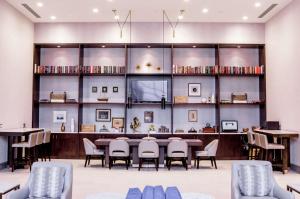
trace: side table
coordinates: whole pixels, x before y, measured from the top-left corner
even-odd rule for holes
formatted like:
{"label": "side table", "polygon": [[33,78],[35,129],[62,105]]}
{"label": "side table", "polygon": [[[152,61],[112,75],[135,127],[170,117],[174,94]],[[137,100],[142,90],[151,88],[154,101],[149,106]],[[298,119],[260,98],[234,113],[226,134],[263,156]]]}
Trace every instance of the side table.
{"label": "side table", "polygon": [[287,186],[287,190],[291,192],[293,192],[293,191],[299,194],[300,194],[300,184],[288,184]]}
{"label": "side table", "polygon": [[2,196],[7,193],[13,190],[16,190],[20,188],[20,185],[18,184],[13,184],[0,182],[0,199],[2,199]]}

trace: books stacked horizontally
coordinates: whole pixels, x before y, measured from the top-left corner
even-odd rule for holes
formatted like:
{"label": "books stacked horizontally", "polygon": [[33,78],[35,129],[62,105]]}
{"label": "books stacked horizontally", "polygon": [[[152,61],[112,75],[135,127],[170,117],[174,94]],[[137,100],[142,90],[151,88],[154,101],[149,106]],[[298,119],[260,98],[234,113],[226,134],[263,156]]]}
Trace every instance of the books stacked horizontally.
{"label": "books stacked horizontally", "polygon": [[86,74],[125,74],[125,66],[82,66],[81,69],[81,73]]}
{"label": "books stacked horizontally", "polygon": [[257,75],[264,74],[264,70],[265,70],[263,65],[261,66],[227,66],[220,66],[219,69],[219,74],[236,75]]}
{"label": "books stacked horizontally", "polygon": [[41,66],[35,65],[34,69],[34,73],[37,74],[74,74],[79,73],[79,67],[77,66]]}
{"label": "books stacked horizontally", "polygon": [[218,66],[185,66],[173,65],[173,74],[218,74]]}

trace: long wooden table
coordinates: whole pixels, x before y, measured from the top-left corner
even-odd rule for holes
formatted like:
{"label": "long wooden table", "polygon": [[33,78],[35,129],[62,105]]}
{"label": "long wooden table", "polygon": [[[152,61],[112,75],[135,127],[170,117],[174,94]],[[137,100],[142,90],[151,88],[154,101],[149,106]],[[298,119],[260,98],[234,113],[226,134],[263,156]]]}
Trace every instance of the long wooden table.
{"label": "long wooden table", "polygon": [[290,152],[290,139],[299,137],[299,132],[288,131],[284,130],[271,130],[259,129],[255,129],[254,132],[255,132],[267,135],[268,136],[279,138],[282,140],[282,144],[286,147],[285,148],[283,151],[282,159],[283,161],[283,166],[282,171],[284,174],[288,173],[290,156],[289,150]]}
{"label": "long wooden table", "polygon": [[[7,152],[8,162],[11,167],[12,163],[12,150],[12,145],[14,141],[20,141],[21,136],[28,136],[29,134],[44,131],[44,129],[40,128],[16,128],[14,129],[0,129],[0,136],[3,136],[8,137],[8,150]],[[18,154],[20,154],[19,152]]]}
{"label": "long wooden table", "polygon": [[[129,145],[132,149],[132,159],[133,163],[132,165],[133,167],[137,167],[139,163],[138,154],[138,146],[142,139],[129,139],[125,141],[127,141]],[[172,140],[168,139],[155,139],[154,141],[158,143],[159,147],[159,167],[164,167],[165,151],[165,149]],[[188,145],[188,166],[191,167],[192,153],[192,147],[197,147],[202,146],[203,142],[201,140],[197,139],[184,139],[184,141],[186,141]],[[94,143],[98,146],[104,146],[105,148],[105,163],[106,167],[108,167],[109,159],[109,142],[115,139],[97,139]]]}

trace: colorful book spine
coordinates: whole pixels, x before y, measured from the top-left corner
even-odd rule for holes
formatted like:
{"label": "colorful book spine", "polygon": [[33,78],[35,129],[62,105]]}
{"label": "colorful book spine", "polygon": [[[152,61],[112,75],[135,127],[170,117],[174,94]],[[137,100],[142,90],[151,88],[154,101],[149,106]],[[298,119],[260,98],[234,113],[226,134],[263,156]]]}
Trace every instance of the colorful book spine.
{"label": "colorful book spine", "polygon": [[82,66],[81,69],[81,73],[86,74],[125,74],[125,66]]}
{"label": "colorful book spine", "polygon": [[35,64],[34,69],[34,73],[37,74],[75,74],[79,73],[79,66],[39,66]]}

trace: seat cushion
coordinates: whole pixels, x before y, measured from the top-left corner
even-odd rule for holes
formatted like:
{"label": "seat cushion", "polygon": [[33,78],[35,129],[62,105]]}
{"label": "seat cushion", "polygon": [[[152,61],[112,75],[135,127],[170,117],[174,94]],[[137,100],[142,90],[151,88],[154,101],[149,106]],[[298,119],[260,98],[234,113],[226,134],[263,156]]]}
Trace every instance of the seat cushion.
{"label": "seat cushion", "polygon": [[183,152],[179,151],[175,151],[171,153],[170,157],[177,158],[181,158],[186,157],[186,154]]}
{"label": "seat cushion", "polygon": [[94,149],[93,153],[94,151],[93,155],[104,155],[104,151],[99,149]]}
{"label": "seat cushion", "polygon": [[12,144],[12,147],[17,148],[29,148],[29,143],[27,142],[19,142],[21,143],[16,143]]}
{"label": "seat cushion", "polygon": [[254,196],[258,197],[269,196],[271,191],[273,190],[274,182],[273,184],[271,168],[268,167],[270,166],[262,165],[241,165],[238,172],[239,178],[239,187],[243,196],[249,196],[253,197]]}
{"label": "seat cushion", "polygon": [[196,157],[207,157],[208,155],[208,151],[196,151],[195,153]]}
{"label": "seat cushion", "polygon": [[146,151],[142,153],[140,157],[141,158],[158,158],[158,157],[154,152],[148,151],[149,152]]}
{"label": "seat cushion", "polygon": [[61,167],[37,167],[35,168],[34,168],[31,174],[32,175],[30,179],[29,190],[29,198],[60,198],[61,195],[63,191],[64,183],[65,169]]}
{"label": "seat cushion", "polygon": [[268,144],[267,147],[267,149],[280,149],[284,150],[285,149],[284,145],[278,144]]}

